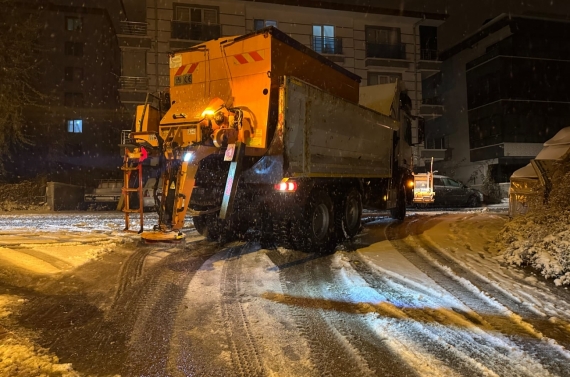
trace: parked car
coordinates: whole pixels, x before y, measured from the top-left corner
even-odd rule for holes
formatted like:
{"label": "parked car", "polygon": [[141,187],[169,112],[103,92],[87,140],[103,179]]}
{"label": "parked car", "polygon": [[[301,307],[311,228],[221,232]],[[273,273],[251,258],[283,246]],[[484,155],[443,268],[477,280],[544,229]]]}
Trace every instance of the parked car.
{"label": "parked car", "polygon": [[109,209],[116,208],[122,194],[123,180],[117,180],[103,179],[105,180],[100,180],[97,187],[92,189],[88,189],[84,196],[84,201],[83,206],[85,209],[92,206],[97,207],[103,207]]}
{"label": "parked car", "polygon": [[[143,192],[143,206],[145,210],[155,210],[156,206],[155,200],[153,195],[154,187],[157,178],[148,178],[144,185]],[[159,201],[162,194],[162,180],[160,180],[157,189],[157,193],[158,199]]]}
{"label": "parked car", "polygon": [[449,177],[440,175],[434,175],[434,182],[435,200],[434,205],[439,206],[443,205],[448,206],[475,207],[481,207],[483,200],[483,195],[480,191],[468,187],[462,183]]}

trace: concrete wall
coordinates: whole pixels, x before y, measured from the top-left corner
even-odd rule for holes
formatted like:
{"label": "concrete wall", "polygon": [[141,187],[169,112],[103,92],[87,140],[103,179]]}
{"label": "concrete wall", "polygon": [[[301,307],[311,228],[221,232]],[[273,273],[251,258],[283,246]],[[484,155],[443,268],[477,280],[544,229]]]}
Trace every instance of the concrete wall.
{"label": "concrete wall", "polygon": [[84,194],[84,187],[56,182],[48,182],[46,188],[47,203],[52,211],[71,210],[77,209],[78,205],[83,202]]}

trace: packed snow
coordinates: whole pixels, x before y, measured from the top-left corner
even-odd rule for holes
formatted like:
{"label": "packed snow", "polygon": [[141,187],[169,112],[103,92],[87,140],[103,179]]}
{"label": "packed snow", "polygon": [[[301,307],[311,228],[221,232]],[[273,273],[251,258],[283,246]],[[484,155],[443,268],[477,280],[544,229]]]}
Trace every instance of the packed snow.
{"label": "packed snow", "polygon": [[[354,244],[356,251],[337,250],[331,267],[335,272],[336,286],[342,287],[343,310],[362,316],[369,329],[384,339],[388,347],[423,376],[455,376],[460,375],[434,355],[433,346],[470,370],[477,370],[481,375],[544,376],[552,375],[544,364],[520,347],[515,339],[522,334],[540,340],[545,348],[570,361],[570,353],[529,324],[524,317],[513,312],[492,294],[453,272],[451,268],[432,256],[429,247],[484,280],[491,287],[554,324],[562,325],[570,332],[570,303],[559,300],[554,285],[516,267],[508,267],[495,240],[499,232],[509,221],[505,214],[470,210],[466,212],[412,214],[409,224],[422,223],[422,232],[405,238],[406,242],[434,268],[449,276],[481,301],[481,308],[468,305],[412,263],[386,239],[369,243],[370,235],[377,229],[387,228],[391,221],[385,218],[369,222]],[[72,272],[81,265],[123,248],[128,249],[139,236],[135,233],[123,233],[124,221],[121,213],[70,213],[42,214],[12,213],[0,216],[0,273],[13,270],[39,278]],[[284,376],[302,375],[311,369],[307,341],[293,330],[296,325],[277,308],[295,304],[294,298],[284,295],[278,269],[267,256],[267,250],[260,250],[253,245],[240,256],[242,268],[248,275],[241,285],[243,299],[239,308],[252,324],[250,331],[261,340],[264,351],[273,355],[272,367]],[[7,375],[34,375],[77,376],[72,365],[60,362],[57,356],[33,343],[34,333],[12,333],[2,326],[25,301],[20,295],[8,292],[0,296],[0,370]],[[220,286],[225,273],[224,260],[230,257],[231,248],[226,248],[206,262],[192,279],[187,292],[196,307],[212,307],[212,313],[224,317]],[[190,329],[175,336],[206,339],[200,327],[184,322],[193,320],[192,311],[188,311],[188,317],[179,317],[177,327]],[[356,269],[359,257],[373,268],[380,277],[380,288],[370,285]],[[495,331],[489,323],[497,318],[506,318],[521,330],[511,336]],[[314,299],[338,303],[338,293],[324,285],[314,291]],[[286,363],[287,358],[279,357],[284,351],[298,355],[298,363]],[[285,350],[275,342],[275,338],[284,336],[281,340],[289,345]],[[545,237],[545,243],[562,242]],[[220,354],[221,360],[231,355],[227,352]],[[279,249],[285,256],[289,250]],[[149,216],[147,223],[152,224],[153,219]],[[333,310],[325,306],[321,310]]]}

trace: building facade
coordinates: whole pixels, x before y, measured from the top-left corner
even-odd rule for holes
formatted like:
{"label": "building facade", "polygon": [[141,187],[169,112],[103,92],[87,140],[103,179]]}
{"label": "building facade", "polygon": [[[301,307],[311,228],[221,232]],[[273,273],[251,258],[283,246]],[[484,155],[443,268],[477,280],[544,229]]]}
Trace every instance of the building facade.
{"label": "building facade", "polygon": [[31,106],[26,112],[26,128],[24,132],[30,144],[21,145],[17,151],[18,158],[8,167],[12,174],[24,178],[44,175],[49,179],[89,185],[96,178],[120,177],[121,158],[118,152],[121,130],[129,127],[132,115],[124,111],[119,96],[119,84],[121,55],[116,36],[116,27],[123,11],[121,7],[113,8],[113,2],[85,2],[74,7],[63,1],[28,1],[20,4],[20,11],[33,13],[38,23],[38,35],[36,55],[39,63],[35,69],[35,87],[42,95],[36,106]]}
{"label": "building facade", "polygon": [[[156,92],[165,90],[169,84],[169,53],[174,50],[186,48],[214,38],[242,35],[267,26],[274,26],[308,47],[362,77],[362,85],[373,85],[392,82],[397,79],[403,82],[411,99],[414,114],[430,117],[439,111],[432,106],[423,106],[422,80],[438,72],[440,64],[437,53],[437,27],[447,18],[444,14],[410,11],[353,5],[340,1],[309,1],[301,3],[289,0],[273,1],[219,0],[147,0],[143,19],[140,2],[124,0],[126,14],[137,14],[124,23],[119,38],[122,53],[121,98],[124,105],[132,108],[143,101],[147,91]],[[421,164],[419,150],[414,164]]]}
{"label": "building facade", "polygon": [[568,125],[570,118],[570,95],[567,90],[570,80],[570,47],[566,41],[570,32],[570,22],[532,17],[515,17],[503,15],[487,23],[477,32],[441,54],[443,62],[440,73],[423,82],[425,95],[432,98],[446,109],[442,116],[428,123],[426,127],[426,148],[423,152],[425,157],[433,156],[437,159],[436,168],[440,173],[450,175],[469,184],[481,184],[487,175],[496,182],[508,182],[511,173],[525,165],[541,150],[544,142]]}

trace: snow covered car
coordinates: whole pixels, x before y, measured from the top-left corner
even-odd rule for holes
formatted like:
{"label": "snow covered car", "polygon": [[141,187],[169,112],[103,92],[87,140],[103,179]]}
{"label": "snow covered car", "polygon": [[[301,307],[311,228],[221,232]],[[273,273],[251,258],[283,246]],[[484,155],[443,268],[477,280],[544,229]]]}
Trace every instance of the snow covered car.
{"label": "snow covered car", "polygon": [[84,196],[84,206],[95,205],[116,206],[121,198],[122,193],[123,181],[121,180],[117,180],[103,179],[105,180],[100,180],[97,187],[87,191]]}
{"label": "snow covered car", "polygon": [[[144,186],[143,191],[143,206],[145,210],[155,210],[156,206],[155,200],[153,195],[154,187],[157,178],[148,178]],[[162,180],[160,180],[157,189],[157,193],[158,199],[159,201],[162,194]]]}
{"label": "snow covered car", "polygon": [[434,175],[434,182],[435,200],[434,205],[439,206],[450,206],[473,207],[480,207],[483,201],[483,195],[480,191],[468,187],[462,183],[449,177],[440,175]]}

